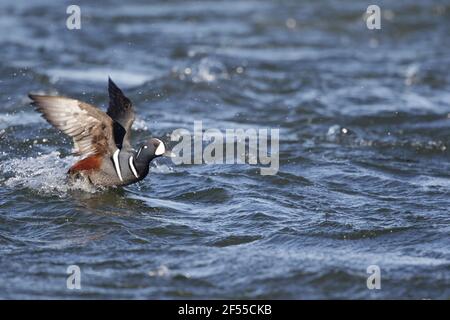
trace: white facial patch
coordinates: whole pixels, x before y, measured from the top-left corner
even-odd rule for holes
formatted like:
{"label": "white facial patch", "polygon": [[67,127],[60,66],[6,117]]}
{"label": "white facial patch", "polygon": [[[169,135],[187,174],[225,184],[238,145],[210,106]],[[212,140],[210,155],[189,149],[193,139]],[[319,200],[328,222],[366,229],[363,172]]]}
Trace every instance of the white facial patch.
{"label": "white facial patch", "polygon": [[165,148],[164,144],[161,140],[157,139],[159,142],[159,144],[156,150],[155,151],[155,155],[158,156],[163,155],[165,152]]}
{"label": "white facial patch", "polygon": [[121,181],[123,182],[121,171],[120,167],[119,158],[120,149],[118,149],[114,152],[113,156],[113,160],[116,172],[120,180]]}

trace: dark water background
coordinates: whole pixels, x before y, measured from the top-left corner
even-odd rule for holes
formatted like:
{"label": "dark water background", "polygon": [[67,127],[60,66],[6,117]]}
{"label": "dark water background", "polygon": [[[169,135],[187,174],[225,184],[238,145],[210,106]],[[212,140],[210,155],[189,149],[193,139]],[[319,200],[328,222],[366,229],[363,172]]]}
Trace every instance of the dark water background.
{"label": "dark water background", "polygon": [[[0,1],[0,298],[450,298],[450,152],[450,2],[442,1],[243,1],[141,1],[81,2],[82,30],[69,31],[65,26],[67,1]],[[280,128],[280,170],[276,176],[261,176],[256,165],[176,165],[163,158],[152,164],[151,174],[144,182],[119,190],[97,191],[81,186],[67,185],[64,180],[66,170],[74,161],[70,141],[50,126],[27,105],[26,94],[31,91],[75,97],[105,107],[107,101],[106,82],[108,74],[121,86],[136,105],[138,117],[133,134],[136,144],[151,135],[165,138],[178,127],[192,130],[193,120],[202,120],[205,128]],[[382,30],[367,30],[362,14],[371,3],[382,7]],[[82,269],[81,291],[66,289],[67,266],[76,264]],[[374,264],[381,268],[381,290],[366,289],[367,267]]]}

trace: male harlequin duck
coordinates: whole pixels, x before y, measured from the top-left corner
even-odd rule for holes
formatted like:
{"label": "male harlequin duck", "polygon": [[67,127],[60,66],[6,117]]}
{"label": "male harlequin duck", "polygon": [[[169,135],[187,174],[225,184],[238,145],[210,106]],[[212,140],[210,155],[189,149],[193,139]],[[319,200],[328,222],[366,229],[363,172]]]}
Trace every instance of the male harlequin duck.
{"label": "male harlequin duck", "polygon": [[154,138],[150,139],[136,151],[130,146],[130,132],[135,117],[132,103],[114,83],[110,78],[109,80],[109,106],[106,113],[94,106],[87,103],[65,97],[38,95],[30,94],[29,96],[33,101],[32,103],[48,122],[66,134],[73,138],[75,149],[75,154],[80,155],[83,159],[74,164],[67,172],[72,179],[82,176],[96,186],[123,186],[137,182],[145,178],[149,171],[149,164],[155,158],[166,154],[166,147],[161,140]]}

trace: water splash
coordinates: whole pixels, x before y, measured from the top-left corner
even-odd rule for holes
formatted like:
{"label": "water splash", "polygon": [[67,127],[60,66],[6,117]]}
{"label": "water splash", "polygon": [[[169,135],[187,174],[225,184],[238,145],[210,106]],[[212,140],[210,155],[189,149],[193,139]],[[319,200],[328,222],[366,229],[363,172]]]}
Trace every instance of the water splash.
{"label": "water splash", "polygon": [[229,77],[228,73],[224,64],[220,61],[207,58],[203,58],[199,63],[194,73],[192,80],[195,82],[211,82],[217,79],[228,79]]}
{"label": "water splash", "polygon": [[330,127],[329,128],[326,135],[327,140],[331,142],[337,142],[344,138],[348,137],[349,136],[354,135],[354,132],[347,128],[339,125],[334,125]]}
{"label": "water splash", "polygon": [[172,72],[176,73],[180,80],[188,79],[195,83],[208,83],[213,82],[219,79],[229,79],[230,76],[225,65],[221,61],[207,57],[205,57],[198,62],[193,65],[180,70],[178,67],[173,68]]}
{"label": "water splash", "polygon": [[148,131],[149,129],[149,128],[146,121],[144,119],[136,118],[132,126],[133,129],[136,130]]}
{"label": "water splash", "polygon": [[51,153],[35,157],[23,158],[15,158],[4,161],[0,164],[0,184],[12,188],[26,188],[34,190],[44,194],[55,194],[63,196],[72,190],[78,190],[93,193],[99,190],[88,183],[81,180],[73,182],[67,179],[67,169],[78,159],[72,155],[61,159],[59,152],[53,151]]}
{"label": "water splash", "polygon": [[34,124],[45,121],[40,117],[41,116],[37,113],[33,112],[19,112],[15,113],[12,113],[0,114],[0,137],[1,135],[1,131],[9,127],[14,126],[19,124],[23,126],[33,124]]}

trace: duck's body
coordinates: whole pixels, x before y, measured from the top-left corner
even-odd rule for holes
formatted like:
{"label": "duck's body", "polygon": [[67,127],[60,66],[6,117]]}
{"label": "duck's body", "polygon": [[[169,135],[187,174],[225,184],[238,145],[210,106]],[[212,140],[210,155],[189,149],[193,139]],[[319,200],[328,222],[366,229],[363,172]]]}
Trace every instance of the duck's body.
{"label": "duck's body", "polygon": [[[110,186],[123,186],[135,183],[145,178],[149,172],[149,161],[144,159],[142,162],[142,157],[137,157],[139,151],[129,150],[117,150],[116,161],[113,154],[112,158],[108,155],[102,157],[95,155],[84,159],[78,162],[68,170],[69,176],[74,179],[81,177],[87,178],[93,185]],[[158,139],[154,139],[156,144],[158,143]]]}
{"label": "duck's body", "polygon": [[67,172],[72,179],[83,177],[93,184],[99,186],[121,186],[130,184],[140,181],[148,175],[150,162],[155,158],[162,155],[166,152],[164,143],[160,140],[155,138],[150,139],[136,151],[131,147],[130,140],[131,127],[134,120],[134,112],[133,107],[129,99],[123,95],[122,91],[109,79],[109,88],[110,103],[107,113],[89,104],[72,99],[63,97],[29,95],[34,105],[47,121],[74,139],[75,153],[81,155],[83,159],[74,164]]}

